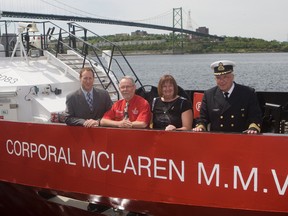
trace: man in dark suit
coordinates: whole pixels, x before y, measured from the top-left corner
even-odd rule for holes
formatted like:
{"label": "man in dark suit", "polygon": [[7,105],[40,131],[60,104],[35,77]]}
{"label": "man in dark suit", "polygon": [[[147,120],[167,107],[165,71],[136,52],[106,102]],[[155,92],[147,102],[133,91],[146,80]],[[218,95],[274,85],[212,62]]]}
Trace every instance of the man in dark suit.
{"label": "man in dark suit", "polygon": [[259,133],[261,130],[262,115],[255,92],[252,88],[235,83],[234,80],[233,68],[236,64],[231,61],[224,60],[212,63],[211,67],[214,71],[215,79],[217,84],[218,85],[204,92],[203,98],[200,111],[200,119],[193,131],[207,131],[210,126],[210,131],[232,132]]}
{"label": "man in dark suit", "polygon": [[105,112],[111,108],[112,102],[108,92],[101,89],[93,88],[94,80],[95,76],[93,71],[90,67],[86,67],[81,69],[80,74],[80,78],[81,88],[67,95],[66,100],[65,122],[67,125],[71,125],[89,127],[94,127],[99,126],[99,119],[103,116]]}

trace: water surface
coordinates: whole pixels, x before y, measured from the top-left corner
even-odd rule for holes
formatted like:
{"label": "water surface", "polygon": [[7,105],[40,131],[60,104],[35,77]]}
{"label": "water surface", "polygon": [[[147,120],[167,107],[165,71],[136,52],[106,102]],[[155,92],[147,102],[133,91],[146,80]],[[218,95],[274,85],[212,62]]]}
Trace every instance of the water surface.
{"label": "water surface", "polygon": [[128,56],[127,58],[131,65],[138,75],[143,85],[144,84],[149,84],[157,86],[158,81],[161,75],[168,73],[175,77],[177,82],[182,88],[187,89],[204,90],[214,86],[215,82],[212,69],[210,68],[210,64],[215,61],[222,60],[230,60],[235,62],[236,66],[234,69],[235,77],[235,81],[240,84],[244,84],[252,87],[259,91],[288,91],[288,53],[246,53],[244,54],[203,54],[181,55],[152,55]]}

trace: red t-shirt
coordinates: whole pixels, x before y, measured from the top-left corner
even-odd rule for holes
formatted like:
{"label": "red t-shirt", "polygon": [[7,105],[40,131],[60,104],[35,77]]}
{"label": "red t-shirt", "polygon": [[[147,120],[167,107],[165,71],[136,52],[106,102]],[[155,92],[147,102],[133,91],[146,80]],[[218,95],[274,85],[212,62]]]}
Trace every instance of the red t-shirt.
{"label": "red t-shirt", "polygon": [[[141,96],[135,95],[134,95],[132,99],[129,102],[128,110],[129,120],[132,122],[136,121],[140,121],[145,122],[149,127],[151,115],[150,106],[148,102],[143,98]],[[122,99],[113,104],[111,109],[106,112],[103,117],[104,119],[108,119],[117,121],[121,121],[124,117],[124,111],[126,104],[126,100]]]}

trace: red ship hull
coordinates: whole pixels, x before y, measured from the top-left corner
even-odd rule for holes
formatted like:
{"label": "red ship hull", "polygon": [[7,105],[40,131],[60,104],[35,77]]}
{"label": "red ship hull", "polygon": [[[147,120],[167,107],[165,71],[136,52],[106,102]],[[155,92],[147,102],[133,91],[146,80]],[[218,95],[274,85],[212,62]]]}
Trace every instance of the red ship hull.
{"label": "red ship hull", "polygon": [[48,215],[72,215],[76,214],[88,215],[92,213],[65,206],[60,208],[57,204],[48,202],[37,193],[44,190],[74,198],[94,202],[99,202],[117,208],[159,216],[170,215],[282,215],[288,214],[288,198],[287,194],[288,178],[288,139],[288,135],[262,134],[258,135],[236,134],[180,132],[171,132],[148,130],[130,130],[110,128],[100,128],[91,129],[61,125],[56,125],[0,121],[0,129],[1,133],[0,142],[0,178],[1,182],[0,203],[0,212],[5,214],[13,212],[18,215],[39,215],[39,211],[46,209]]}

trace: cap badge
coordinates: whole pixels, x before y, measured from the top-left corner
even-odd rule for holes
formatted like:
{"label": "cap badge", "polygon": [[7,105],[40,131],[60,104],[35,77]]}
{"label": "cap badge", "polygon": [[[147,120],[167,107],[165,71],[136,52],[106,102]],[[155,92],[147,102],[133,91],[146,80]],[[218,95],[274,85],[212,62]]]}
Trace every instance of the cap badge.
{"label": "cap badge", "polygon": [[225,67],[224,67],[222,62],[220,62],[218,66],[218,71],[224,71],[225,69]]}

